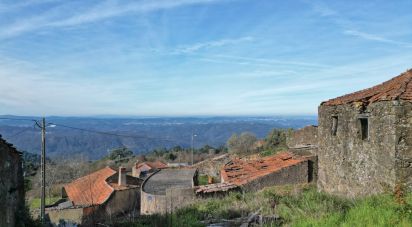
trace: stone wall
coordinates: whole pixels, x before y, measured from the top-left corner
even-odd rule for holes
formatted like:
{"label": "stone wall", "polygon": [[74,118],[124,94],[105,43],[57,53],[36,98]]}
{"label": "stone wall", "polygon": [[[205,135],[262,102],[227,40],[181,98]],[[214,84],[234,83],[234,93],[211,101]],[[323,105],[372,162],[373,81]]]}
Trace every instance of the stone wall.
{"label": "stone wall", "polygon": [[[318,129],[319,147],[317,152],[318,158],[318,188],[327,192],[352,197],[360,195],[366,195],[379,193],[387,189],[393,189],[396,182],[396,149],[401,132],[406,133],[404,127],[402,130],[399,125],[399,116],[403,116],[391,100],[386,102],[379,102],[364,106],[360,103],[332,106],[321,105],[319,108],[319,125]],[[361,138],[361,128],[360,117],[368,117],[369,136],[366,140]],[[337,128],[335,136],[332,132],[333,118],[337,118]],[[403,149],[405,152],[411,154],[407,150]]]}
{"label": "stone wall", "polygon": [[127,214],[138,214],[140,210],[140,187],[136,187],[136,188],[127,189],[123,190],[115,190],[105,205],[105,208],[104,208],[106,215],[111,217],[113,216],[117,216]]}
{"label": "stone wall", "polygon": [[294,147],[305,145],[317,145],[318,143],[318,127],[313,125],[309,125],[311,126],[306,126],[293,132],[287,139],[287,145],[289,148]]}
{"label": "stone wall", "polygon": [[411,192],[412,190],[412,103],[408,102],[399,102],[399,104],[394,107],[397,116],[396,127],[396,155],[395,153],[396,161],[396,182],[407,184],[406,185]]}
{"label": "stone wall", "polygon": [[20,154],[18,151],[0,137],[0,226],[13,226],[17,225],[21,221],[23,217],[24,207],[24,186],[22,170],[22,166]]}
{"label": "stone wall", "polygon": [[200,175],[206,175],[211,176],[217,178],[220,176],[220,171],[225,164],[231,160],[229,154],[225,154],[209,159],[205,160],[201,162],[194,164],[194,167],[198,169],[199,176]]}
{"label": "stone wall", "polygon": [[308,161],[304,161],[295,165],[283,168],[280,170],[264,176],[249,182],[241,187],[243,191],[255,191],[263,189],[265,187],[280,185],[292,184],[296,184],[307,183],[309,179],[308,172]]}
{"label": "stone wall", "polygon": [[83,224],[84,220],[83,219],[83,208],[69,208],[67,209],[46,209],[46,214],[48,217],[51,223],[52,224],[56,226],[62,223],[78,225]]}

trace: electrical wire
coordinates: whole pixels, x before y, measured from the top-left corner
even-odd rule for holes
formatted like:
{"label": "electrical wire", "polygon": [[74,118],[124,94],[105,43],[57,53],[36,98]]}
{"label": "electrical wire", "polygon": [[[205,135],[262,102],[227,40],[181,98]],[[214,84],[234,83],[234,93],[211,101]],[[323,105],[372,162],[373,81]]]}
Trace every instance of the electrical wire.
{"label": "electrical wire", "polygon": [[95,133],[105,135],[120,137],[128,138],[143,139],[156,140],[160,141],[175,142],[179,142],[174,140],[163,138],[155,138],[146,136],[128,135],[114,133],[110,132],[106,132],[88,129],[81,128],[75,127],[59,124],[54,123],[50,123],[50,124],[55,125],[61,127],[67,128],[75,130],[83,131],[91,133]]}
{"label": "electrical wire", "polygon": [[9,120],[24,121],[38,121],[35,119],[21,118],[12,118],[0,117],[0,120]]}
{"label": "electrical wire", "polygon": [[[155,138],[146,136],[128,135],[119,134],[110,132],[106,132],[89,129],[75,127],[61,124],[52,123],[48,123],[48,125],[53,125],[71,129],[76,130],[92,133],[94,133],[111,136],[121,137],[126,138],[145,139],[161,141],[165,141],[173,143],[178,143],[180,142],[175,140],[164,138]],[[0,120],[9,120],[24,121],[28,121],[35,122],[35,125],[41,127],[38,121],[39,120],[34,119],[22,118],[14,118],[0,117]],[[28,128],[23,131],[19,132],[14,135],[10,136],[12,137],[16,136],[31,128]]]}
{"label": "electrical wire", "polygon": [[25,132],[32,129],[33,128],[29,127],[27,128],[26,128],[10,136],[8,136],[8,139],[12,138]]}

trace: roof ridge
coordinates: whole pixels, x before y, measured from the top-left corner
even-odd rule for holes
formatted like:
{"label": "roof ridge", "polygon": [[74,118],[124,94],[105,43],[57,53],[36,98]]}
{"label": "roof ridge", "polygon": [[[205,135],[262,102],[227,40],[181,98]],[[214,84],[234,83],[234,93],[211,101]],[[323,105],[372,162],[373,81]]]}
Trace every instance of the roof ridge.
{"label": "roof ridge", "polygon": [[406,91],[409,84],[410,83],[412,82],[412,69],[409,69],[406,73],[405,71],[405,75],[407,73],[411,73],[411,75],[408,79],[408,81],[404,84],[403,88],[404,88],[402,92],[401,92],[397,98],[399,99]]}
{"label": "roof ridge", "polygon": [[[412,94],[412,86],[408,85],[412,82],[412,68],[399,75],[372,87],[364,89],[344,95],[322,102],[321,105],[338,105],[347,104],[355,102],[363,102],[367,104],[380,101],[385,101],[400,100],[412,101],[412,97],[410,93]],[[404,94],[408,94],[405,96]]]}

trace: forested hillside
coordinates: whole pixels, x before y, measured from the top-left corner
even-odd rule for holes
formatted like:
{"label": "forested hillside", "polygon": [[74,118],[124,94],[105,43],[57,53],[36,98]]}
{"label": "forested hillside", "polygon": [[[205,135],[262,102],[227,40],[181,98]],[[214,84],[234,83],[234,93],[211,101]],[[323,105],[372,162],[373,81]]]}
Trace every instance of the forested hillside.
{"label": "forested hillside", "polygon": [[[156,148],[180,146],[185,147],[191,147],[192,133],[197,135],[194,139],[194,147],[202,147],[207,144],[216,147],[224,144],[233,133],[250,132],[263,139],[272,128],[299,128],[311,124],[316,124],[316,116],[301,116],[299,117],[188,117],[172,118],[168,117],[148,118],[115,118],[97,117],[93,118],[87,117],[46,117],[47,122],[54,124],[47,128],[47,152],[50,157],[78,154],[83,154],[92,159],[97,159],[106,155],[109,150],[120,147],[126,147],[132,150],[135,154],[147,152]],[[20,150],[38,154],[40,150],[40,130],[34,126],[34,122],[18,120],[8,120],[2,119],[0,123],[0,134]],[[24,117],[24,119],[39,119],[34,117]],[[4,116],[8,118],[20,118],[15,116]],[[95,132],[108,132],[108,134],[97,133]]]}

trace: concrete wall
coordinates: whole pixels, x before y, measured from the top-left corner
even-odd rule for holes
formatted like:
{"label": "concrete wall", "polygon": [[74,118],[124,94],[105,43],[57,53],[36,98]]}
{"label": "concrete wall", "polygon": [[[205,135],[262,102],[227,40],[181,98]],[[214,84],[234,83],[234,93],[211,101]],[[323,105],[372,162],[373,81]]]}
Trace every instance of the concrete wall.
{"label": "concrete wall", "polygon": [[292,184],[296,184],[307,183],[309,178],[308,175],[308,161],[306,161],[301,163],[281,169],[282,170],[267,175],[254,180],[242,186],[242,189],[246,191],[255,191],[260,190],[266,187],[278,185]]}
{"label": "concrete wall", "polygon": [[396,181],[401,183],[405,183],[409,190],[412,191],[412,103],[408,102],[400,102],[399,105],[394,106],[397,117],[396,132],[396,152],[395,156],[396,168]]}
{"label": "concrete wall", "polygon": [[141,207],[140,207],[142,216],[143,215],[148,215],[157,213],[164,214],[166,213],[166,195],[156,195],[148,193],[147,193],[142,190],[141,193]]}
{"label": "concrete wall", "polygon": [[[396,171],[395,167],[397,138],[400,138],[401,131],[406,132],[399,127],[399,108],[394,106],[394,101],[372,103],[366,107],[358,103],[334,106],[329,106],[321,105],[319,108],[319,125],[318,129],[319,147],[317,152],[318,158],[318,188],[327,192],[352,197],[360,195],[375,194],[394,187],[396,180]],[[359,117],[369,115],[368,119],[369,125],[369,138],[365,140],[360,139],[361,129]],[[333,116],[338,117],[338,125],[336,135],[332,135],[332,121]]]}
{"label": "concrete wall", "polygon": [[174,212],[174,211],[178,209],[189,205],[193,203],[195,199],[195,193],[194,188],[170,188],[166,190],[166,209],[168,213]]}
{"label": "concrete wall", "polygon": [[24,209],[24,184],[23,179],[21,158],[19,153],[12,147],[0,138],[0,226],[14,226],[18,224],[22,219]]}
{"label": "concrete wall", "polygon": [[143,190],[141,193],[141,215],[160,214],[164,214],[173,212],[178,209],[184,207],[193,203],[195,197],[195,193],[193,188],[182,188],[177,187],[171,188],[166,189],[166,195],[156,195],[144,192]]}

